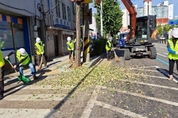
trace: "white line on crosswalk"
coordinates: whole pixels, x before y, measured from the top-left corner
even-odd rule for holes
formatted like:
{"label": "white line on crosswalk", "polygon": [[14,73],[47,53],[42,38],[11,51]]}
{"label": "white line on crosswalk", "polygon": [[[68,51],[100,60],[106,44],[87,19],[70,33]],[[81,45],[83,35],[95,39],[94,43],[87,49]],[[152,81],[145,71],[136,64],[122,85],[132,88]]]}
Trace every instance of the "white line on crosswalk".
{"label": "white line on crosswalk", "polygon": [[44,118],[50,111],[50,109],[28,109],[26,108],[20,109],[14,108],[16,109],[10,108],[0,108],[0,117],[3,118]]}
{"label": "white line on crosswalk", "polygon": [[97,98],[97,96],[100,90],[100,87],[96,87],[91,96],[88,102],[86,107],[83,112],[81,118],[89,118],[90,115],[94,106],[95,102]]}
{"label": "white line on crosswalk", "polygon": [[125,80],[118,80],[120,81],[133,83],[145,85],[150,86],[162,88],[174,90],[177,90],[178,92],[178,88],[166,86],[164,86],[153,84],[142,82],[135,81]]}
{"label": "white line on crosswalk", "polygon": [[104,108],[106,108],[110,110],[118,112],[127,116],[130,116],[134,118],[147,118],[143,116],[135,113],[133,112],[129,112],[131,111],[126,110],[116,107],[113,106],[109,104],[104,103],[99,101],[95,101],[95,104]]}
{"label": "white line on crosswalk", "polygon": [[160,56],[168,58],[167,57],[167,55],[162,55],[164,54],[156,53]]}
{"label": "white line on crosswalk", "polygon": [[11,94],[13,95],[10,95],[4,98],[4,100],[9,101],[52,101],[50,100],[56,101],[60,101],[64,98],[66,94],[29,94],[17,95]]}
{"label": "white line on crosswalk", "polygon": [[[141,97],[141,98],[148,99],[148,100],[157,101],[157,102],[161,102],[161,103],[168,104],[168,105],[178,106],[178,103],[177,102],[168,101],[168,100],[160,99],[160,98],[155,98],[155,97],[145,96],[145,95],[142,95],[137,93],[129,92],[128,91],[123,91],[123,90],[114,89],[116,91],[120,93],[124,93],[124,94],[132,95],[137,97]],[[111,88],[107,88],[107,87],[102,86],[103,89],[111,89]],[[113,89],[113,88],[112,88]]]}

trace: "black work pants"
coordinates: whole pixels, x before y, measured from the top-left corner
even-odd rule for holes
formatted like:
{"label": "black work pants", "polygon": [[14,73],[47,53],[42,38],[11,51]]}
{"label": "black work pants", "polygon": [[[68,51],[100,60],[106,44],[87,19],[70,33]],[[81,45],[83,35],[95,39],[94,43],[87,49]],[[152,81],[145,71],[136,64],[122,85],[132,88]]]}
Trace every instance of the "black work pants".
{"label": "black work pants", "polygon": [[110,50],[106,50],[107,58],[107,60],[111,60],[112,58],[112,51]]}
{"label": "black work pants", "polygon": [[38,55],[37,56],[37,61],[38,67],[40,65],[42,57],[43,56],[43,58],[42,62],[44,65],[45,67],[47,64],[46,59],[44,55]]}
{"label": "black work pants", "polygon": [[75,59],[75,55],[73,50],[69,50],[69,61],[73,55],[73,61]]}
{"label": "black work pants", "polygon": [[176,68],[178,71],[178,60],[169,59],[169,75],[173,75],[174,65],[175,61],[176,63]]}
{"label": "black work pants", "polygon": [[0,67],[0,98],[4,97],[3,96],[4,90],[4,66],[2,67]]}

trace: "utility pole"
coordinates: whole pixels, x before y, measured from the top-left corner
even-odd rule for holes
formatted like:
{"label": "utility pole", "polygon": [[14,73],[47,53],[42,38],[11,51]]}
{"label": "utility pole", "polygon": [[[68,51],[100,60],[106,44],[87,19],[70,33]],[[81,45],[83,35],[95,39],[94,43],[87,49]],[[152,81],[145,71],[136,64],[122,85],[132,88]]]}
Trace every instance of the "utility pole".
{"label": "utility pole", "polygon": [[80,14],[81,2],[78,2],[77,0],[76,5],[76,54],[74,67],[79,67],[81,65],[81,61],[80,56],[81,56],[80,51],[81,38],[81,34],[80,19]]}
{"label": "utility pole", "polygon": [[84,55],[83,61],[85,62],[89,62],[90,60],[90,52],[89,54],[90,50],[90,46],[89,48],[90,44],[89,31],[89,14],[88,16],[89,10],[89,5],[88,4],[84,4],[84,49],[83,54],[84,52],[83,56]]}

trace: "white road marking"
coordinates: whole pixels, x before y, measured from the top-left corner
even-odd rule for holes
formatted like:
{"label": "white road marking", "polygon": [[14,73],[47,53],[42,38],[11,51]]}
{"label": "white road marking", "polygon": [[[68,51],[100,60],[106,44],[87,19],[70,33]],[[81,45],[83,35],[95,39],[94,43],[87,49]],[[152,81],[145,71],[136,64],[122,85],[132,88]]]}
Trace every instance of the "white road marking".
{"label": "white road marking", "polygon": [[89,118],[90,115],[92,111],[92,109],[94,106],[95,102],[97,98],[97,96],[100,90],[100,87],[97,86],[93,92],[88,102],[86,107],[83,112],[81,118]]}
{"label": "white road marking", "polygon": [[23,94],[19,95],[17,95],[11,94],[13,95],[9,95],[2,100],[11,101],[52,101],[50,100],[56,101],[60,101],[64,98],[66,94],[25,94],[21,95]]}
{"label": "white road marking", "polygon": [[[122,91],[122,90],[114,89],[116,91],[120,93],[124,93],[124,94],[132,95],[132,96],[141,97],[141,98],[148,99],[148,100],[157,101],[157,102],[161,102],[161,103],[168,104],[168,105],[178,106],[178,103],[177,102],[168,101],[168,100],[160,99],[160,98],[150,97],[150,96],[145,96],[145,95],[142,95],[137,93],[129,92],[128,91]],[[103,89],[109,89],[109,88],[102,86]],[[112,88],[113,89],[113,88]]]}
{"label": "white road marking", "polygon": [[45,85],[23,85],[22,83],[22,85],[15,88],[15,90],[22,89],[26,90],[27,89],[33,90],[34,89],[42,89],[40,90],[49,89],[70,89],[74,87],[75,86],[63,86],[65,87],[59,86]]}
{"label": "white road marking", "polygon": [[14,108],[16,109],[12,108],[0,108],[0,114],[1,118],[44,118],[50,111],[50,109],[28,109],[26,108],[20,109]]}
{"label": "white road marking", "polygon": [[157,85],[148,83],[135,81],[125,80],[118,80],[120,81],[134,83],[144,85],[156,87],[161,88],[169,89],[173,90],[177,90],[178,92],[178,88],[165,86]]}
{"label": "white road marking", "polygon": [[129,112],[131,111],[126,110],[116,107],[112,106],[112,105],[101,102],[100,101],[96,101],[95,104],[104,108],[106,108],[110,110],[118,112],[127,116],[129,116],[135,118],[147,118],[143,116],[135,113],[133,112]]}
{"label": "white road marking", "polygon": [[167,57],[167,55],[162,55],[164,54],[156,53],[160,56],[168,58]]}

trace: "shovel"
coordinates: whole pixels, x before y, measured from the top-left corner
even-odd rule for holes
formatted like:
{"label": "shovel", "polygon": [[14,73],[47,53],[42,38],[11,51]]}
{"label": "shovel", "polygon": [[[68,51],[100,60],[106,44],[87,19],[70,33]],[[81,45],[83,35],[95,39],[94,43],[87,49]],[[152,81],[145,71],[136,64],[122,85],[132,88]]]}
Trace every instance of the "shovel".
{"label": "shovel", "polygon": [[[25,84],[29,83],[31,80],[27,77],[23,75],[18,75],[18,77],[17,77],[19,81],[21,81]],[[9,61],[11,60],[6,59],[7,61],[11,66],[13,69],[13,66],[11,62]],[[14,69],[16,73],[18,73],[15,68]]]}

